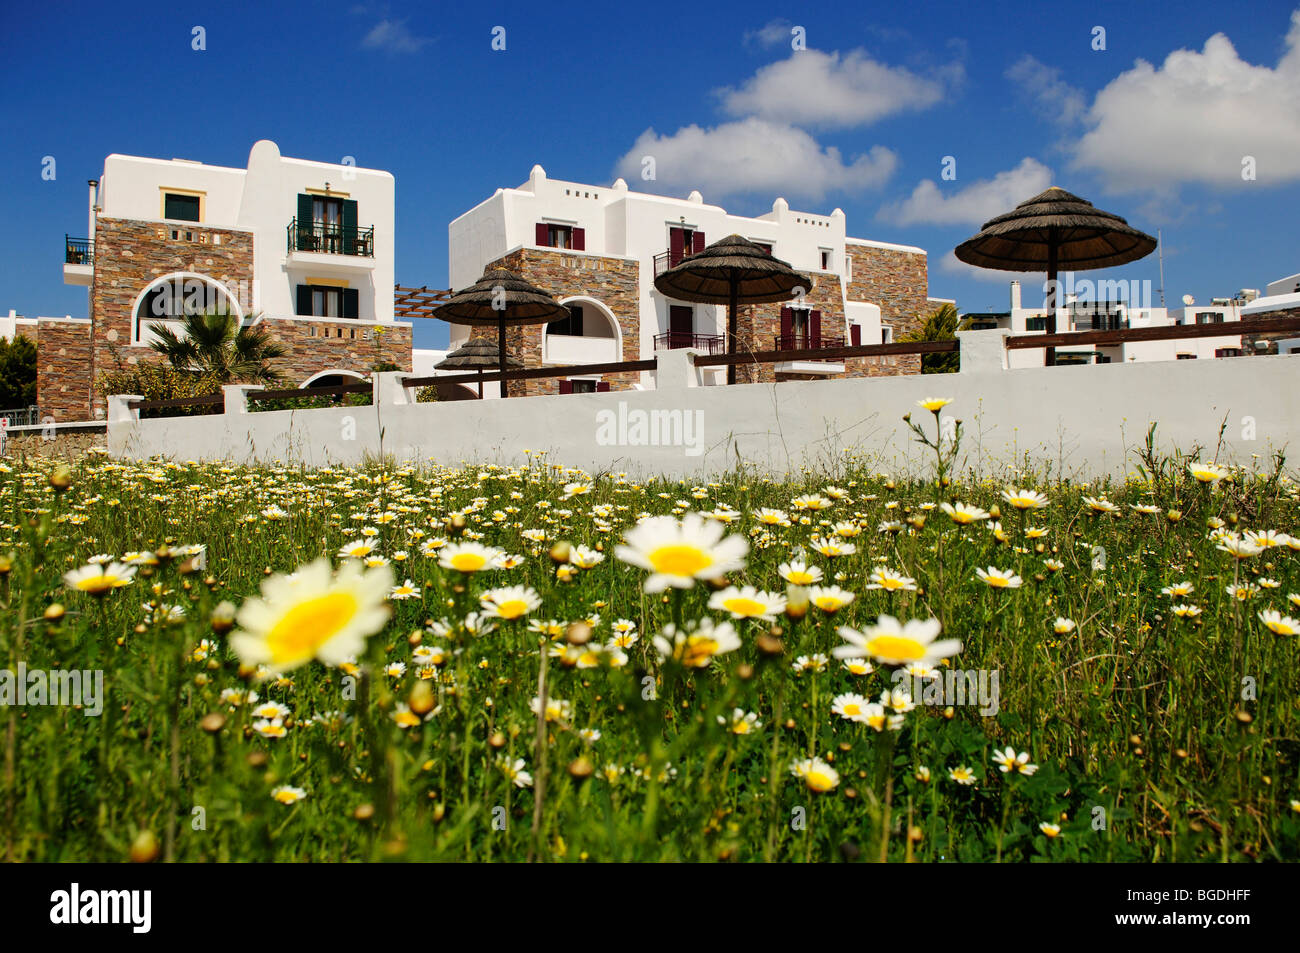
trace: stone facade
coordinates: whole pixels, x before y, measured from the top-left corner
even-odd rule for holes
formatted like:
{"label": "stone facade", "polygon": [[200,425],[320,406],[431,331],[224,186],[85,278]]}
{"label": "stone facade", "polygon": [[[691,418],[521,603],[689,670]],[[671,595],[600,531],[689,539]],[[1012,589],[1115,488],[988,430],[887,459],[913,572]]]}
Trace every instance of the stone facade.
{"label": "stone facade", "polygon": [[92,378],[92,323],[85,319],[55,319],[41,318],[38,324],[34,343],[37,347],[37,398],[43,417],[52,417],[56,422],[86,420],[91,404]]}
{"label": "stone facade", "polygon": [[[1287,331],[1242,335],[1242,352],[1246,355],[1276,355],[1278,351],[1278,341],[1299,336],[1296,331]],[[1300,307],[1264,312],[1246,316],[1250,319],[1300,319]],[[1257,347],[1262,343],[1264,347]]]}
{"label": "stone facade", "polygon": [[[851,261],[851,280],[847,284],[848,300],[870,302],[880,306],[882,322],[893,326],[895,341],[920,328],[935,309],[928,296],[928,258],[923,252],[848,243],[845,250]],[[846,376],[879,376],[920,373],[920,355],[899,355],[889,357],[853,358],[846,362]]]}
{"label": "stone facade", "polygon": [[[41,321],[38,333],[38,404],[59,420],[83,420],[104,415],[106,402],[93,385],[99,375],[161,358],[147,346],[134,343],[134,313],[141,293],[158,278],[177,273],[200,275],[227,290],[247,317],[251,311],[254,274],[252,232],[187,223],[163,223],[101,217],[96,220],[95,250],[89,321]],[[409,324],[381,324],[345,319],[302,319],[286,316],[265,316],[261,319],[288,353],[278,364],[287,386],[298,385],[317,374],[335,369],[365,375],[377,364],[389,364],[411,371],[412,329]]]}
{"label": "stone facade", "polygon": [[[640,361],[639,286],[640,267],[638,262],[626,259],[552,249],[520,248],[489,264],[485,271],[500,268],[511,270],[559,300],[578,295],[589,297],[603,304],[617,320],[622,342],[620,361]],[[542,366],[543,324],[507,327],[507,356],[530,368]],[[530,396],[559,393],[559,378],[510,382],[510,396]],[[628,390],[641,376],[636,372],[620,372],[600,376],[614,390]],[[495,340],[495,329],[483,328],[474,333]]]}
{"label": "stone facade", "polygon": [[[841,347],[849,344],[844,304],[839,275],[825,273],[814,273],[809,276],[811,285],[804,294],[801,302],[810,309],[819,311],[822,341],[839,340]],[[745,306],[737,309],[737,348],[738,352],[753,351],[768,351],[777,349],[781,329],[780,318],[781,310],[793,302],[782,302]],[[738,383],[764,382],[800,379],[817,379],[817,375],[810,376],[777,373],[775,363],[737,365],[736,379]]]}

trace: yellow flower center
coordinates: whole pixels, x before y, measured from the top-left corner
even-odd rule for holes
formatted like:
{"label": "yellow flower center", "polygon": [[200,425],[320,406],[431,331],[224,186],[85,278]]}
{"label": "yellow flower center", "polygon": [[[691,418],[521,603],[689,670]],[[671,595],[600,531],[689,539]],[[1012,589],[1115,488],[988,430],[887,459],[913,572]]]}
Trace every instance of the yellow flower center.
{"label": "yellow flower center", "polygon": [[690,636],[681,654],[681,663],[688,667],[702,667],[706,665],[716,652],[719,644],[716,640],[703,636]]}
{"label": "yellow flower center", "polygon": [[911,661],[925,657],[926,647],[914,639],[892,635],[882,635],[874,638],[867,644],[866,648],[871,654],[881,658],[895,659],[903,661]]}
{"label": "yellow flower center", "polygon": [[119,580],[116,576],[105,575],[91,576],[77,583],[77,588],[81,591],[93,594],[101,594],[108,591],[116,586]]}
{"label": "yellow flower center", "polygon": [[690,577],[707,568],[713,563],[712,557],[697,546],[678,543],[659,547],[648,554],[648,558],[657,573],[677,576]]}
{"label": "yellow flower center", "polygon": [[795,585],[809,585],[815,582],[813,575],[808,572],[792,571],[788,576],[787,581]]}
{"label": "yellow flower center", "polygon": [[317,648],[328,641],[353,619],[359,608],[358,600],[350,592],[335,592],[299,603],[291,609],[276,623],[267,636],[267,645],[272,654],[272,663],[277,666],[302,662],[314,656]]}
{"label": "yellow flower center", "polygon": [[831,596],[820,596],[814,601],[818,608],[824,611],[833,611],[841,607],[843,603],[838,598]]}
{"label": "yellow flower center", "polygon": [[998,588],[1006,587],[1010,581],[1006,578],[1001,576],[989,575],[986,579],[987,584],[993,587]]}
{"label": "yellow flower center", "polygon": [[843,706],[843,714],[847,716],[857,715],[861,713],[861,707],[856,703],[849,703]]}
{"label": "yellow flower center", "polygon": [[298,799],[296,794],[293,791],[278,791],[274,796],[281,803],[286,804],[290,804],[294,802]]}
{"label": "yellow flower center", "polygon": [[830,790],[835,786],[835,782],[830,776],[819,770],[811,770],[806,775],[806,783],[810,790],[817,792],[825,792]]}
{"label": "yellow flower center", "polygon": [[486,563],[486,559],[482,554],[471,552],[461,552],[453,556],[450,561],[453,568],[462,572],[474,572],[482,569]]}
{"label": "yellow flower center", "polygon": [[419,717],[413,713],[408,711],[397,713],[395,720],[398,725],[404,728],[413,727],[419,724]]}
{"label": "yellow flower center", "polygon": [[748,617],[763,615],[768,611],[768,607],[763,603],[749,597],[736,597],[724,601],[723,606],[729,611],[736,615]]}
{"label": "yellow flower center", "polygon": [[525,614],[529,611],[527,602],[521,599],[507,599],[497,604],[497,612],[502,618],[509,619],[515,619]]}

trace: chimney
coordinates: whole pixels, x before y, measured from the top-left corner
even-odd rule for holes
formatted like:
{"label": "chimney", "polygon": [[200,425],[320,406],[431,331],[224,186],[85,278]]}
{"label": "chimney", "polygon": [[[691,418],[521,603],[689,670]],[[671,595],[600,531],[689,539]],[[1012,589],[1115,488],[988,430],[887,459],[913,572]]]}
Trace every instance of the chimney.
{"label": "chimney", "polygon": [[93,242],[95,236],[97,188],[98,184],[97,180],[88,180],[89,192],[88,227],[87,238]]}
{"label": "chimney", "polygon": [[1013,311],[1017,310],[1021,308],[1021,283],[1017,280],[1010,281],[1010,306]]}

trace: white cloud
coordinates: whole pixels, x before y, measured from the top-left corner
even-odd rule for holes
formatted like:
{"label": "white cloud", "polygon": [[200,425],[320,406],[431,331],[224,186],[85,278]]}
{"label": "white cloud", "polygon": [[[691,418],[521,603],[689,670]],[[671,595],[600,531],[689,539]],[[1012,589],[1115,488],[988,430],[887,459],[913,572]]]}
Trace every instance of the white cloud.
{"label": "white cloud", "polygon": [[899,225],[979,225],[1041,192],[1051,184],[1051,171],[1033,158],[1025,157],[1016,167],[996,174],[992,179],[980,180],[961,188],[946,190],[932,180],[922,180],[906,199],[885,206],[876,214],[879,219]]}
{"label": "white cloud", "polygon": [[927,108],[941,101],[951,87],[959,83],[965,73],[960,63],[952,63],[935,71],[932,76],[921,76],[903,67],[888,66],[870,58],[863,50],[854,50],[842,55],[814,50],[794,51],[788,58],[763,67],[737,88],[725,87],[716,91],[726,112],[734,116],[754,116],[775,122],[793,123],[803,127],[849,127],[865,125],[897,113]]}
{"label": "white cloud", "polygon": [[743,40],[746,45],[768,48],[791,41],[793,35],[791,31],[794,25],[788,19],[778,18],[770,21],[761,28],[745,32]]}
{"label": "white cloud", "polygon": [[1061,79],[1061,70],[1048,66],[1027,53],[1006,71],[1005,76],[1019,87],[1020,94],[1034,105],[1038,113],[1048,120],[1063,125],[1073,124],[1082,117],[1087,107],[1086,97],[1084,92]]}
{"label": "white cloud", "polygon": [[[755,117],[707,128],[692,124],[670,135],[658,135],[652,128],[645,130],[617,164],[617,173],[641,188],[677,194],[698,188],[710,202],[725,196],[746,193],[781,194],[819,200],[830,191],[852,191],[876,187],[887,181],[897,166],[897,156],[881,145],[846,162],[837,148],[821,146],[808,132]],[[641,182],[642,162],[644,156],[654,156],[656,179],[652,182]]]}
{"label": "white cloud", "polygon": [[[1087,129],[1075,151],[1074,166],[1099,173],[1113,191],[1129,191],[1189,182],[1225,185],[1271,184],[1300,179],[1300,11],[1295,11],[1286,40],[1286,51],[1274,69],[1243,62],[1228,38],[1220,33],[1209,38],[1201,51],[1179,50],[1170,54],[1159,68],[1141,60],[1100,90],[1086,116]],[[1257,163],[1257,183],[1242,182],[1242,157],[1253,156]]]}
{"label": "white cloud", "polygon": [[405,19],[383,19],[378,22],[363,39],[361,44],[363,48],[380,50],[393,53],[417,53],[424,45],[431,42],[431,38],[415,36],[407,26]]}

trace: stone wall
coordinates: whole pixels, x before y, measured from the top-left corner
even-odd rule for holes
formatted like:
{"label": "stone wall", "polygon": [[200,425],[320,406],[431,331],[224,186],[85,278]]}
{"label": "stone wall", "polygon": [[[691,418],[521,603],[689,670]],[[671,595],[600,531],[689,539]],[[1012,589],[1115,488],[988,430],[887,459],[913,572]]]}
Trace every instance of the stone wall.
{"label": "stone wall", "polygon": [[[1271,332],[1242,335],[1242,352],[1246,355],[1275,355],[1279,352],[1277,341],[1297,337],[1297,331]],[[1244,319],[1273,319],[1300,318],[1300,307],[1246,315]],[[1264,344],[1263,349],[1256,346],[1260,343]],[[1225,324],[1225,328],[1230,326]]]}
{"label": "stone wall", "polygon": [[271,337],[283,344],[289,353],[274,365],[284,375],[286,384],[298,385],[312,376],[326,370],[348,370],[365,375],[377,364],[392,364],[402,371],[411,372],[412,330],[410,324],[379,324],[348,319],[331,320],[263,317],[262,323],[270,332]]}
{"label": "stone wall", "polygon": [[[843,346],[849,344],[840,277],[834,274],[814,273],[809,275],[811,287],[807,289],[802,301],[809,309],[821,311],[820,325],[822,338],[842,339]],[[738,309],[737,324],[737,351],[769,351],[777,348],[780,331],[780,311],[795,302],[780,302],[746,306]],[[778,379],[774,363],[737,365],[737,383],[771,382]],[[780,374],[779,379],[801,379],[801,375]]]}
{"label": "stone wall", "polygon": [[92,362],[91,321],[84,319],[58,319],[40,318],[34,341],[37,347],[37,403],[44,417],[53,417],[55,421],[81,421],[91,419],[92,393]]}
{"label": "stone wall", "polygon": [[[520,248],[490,263],[484,271],[505,267],[559,299],[580,295],[598,300],[615,316],[622,339],[621,361],[640,361],[640,334],[639,263],[631,260],[550,249]],[[544,324],[507,327],[507,356],[527,368],[542,367],[542,343]],[[559,378],[547,378],[510,383],[510,396],[559,394]],[[602,375],[602,380],[610,384],[612,390],[628,390],[641,376],[636,371]],[[495,329],[481,328],[473,333],[495,340]]]}
{"label": "stone wall", "polygon": [[[253,277],[253,236],[250,232],[186,223],[182,225],[99,217],[96,222],[94,271],[91,290],[92,350],[92,377],[154,357],[147,347],[132,346],[132,308],[139,294],[158,277],[175,272],[195,272],[225,286],[250,288]],[[105,409],[102,396],[92,394],[93,411],[97,413]]]}
{"label": "stone wall", "polygon": [[[852,280],[848,283],[847,294],[849,300],[870,302],[880,306],[882,322],[894,326],[894,340],[899,340],[906,334],[920,329],[929,315],[938,308],[928,298],[928,260],[925,253],[848,243],[845,249],[852,262]],[[920,355],[901,355],[894,357],[851,359],[846,365],[846,376],[879,376],[920,373]]]}

